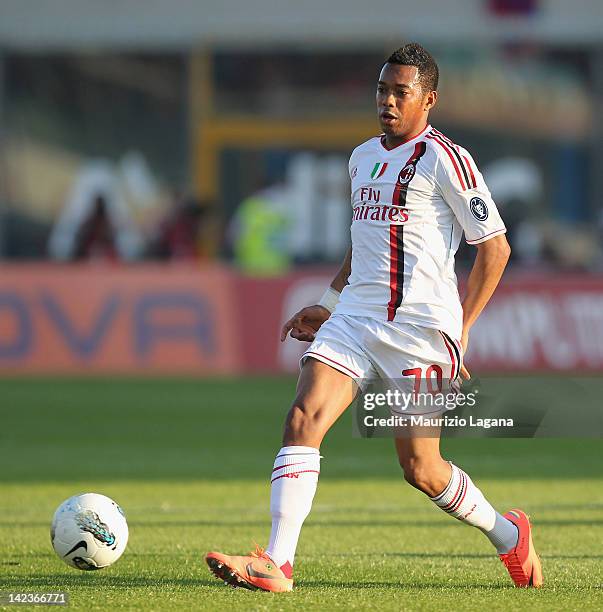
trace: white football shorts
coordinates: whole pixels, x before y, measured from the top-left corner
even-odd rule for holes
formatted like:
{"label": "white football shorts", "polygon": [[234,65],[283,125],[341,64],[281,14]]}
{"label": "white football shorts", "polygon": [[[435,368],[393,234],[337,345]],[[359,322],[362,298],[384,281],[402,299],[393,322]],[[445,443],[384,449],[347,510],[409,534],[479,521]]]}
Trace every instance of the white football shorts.
{"label": "white football shorts", "polygon": [[[333,314],[320,328],[313,342],[300,359],[300,366],[310,357],[329,365],[352,378],[362,391],[376,379],[382,380],[406,393],[445,392],[458,377],[462,363],[462,349],[459,341],[438,330],[406,323],[388,322],[369,317]],[[405,410],[404,414],[412,414],[412,410]]]}

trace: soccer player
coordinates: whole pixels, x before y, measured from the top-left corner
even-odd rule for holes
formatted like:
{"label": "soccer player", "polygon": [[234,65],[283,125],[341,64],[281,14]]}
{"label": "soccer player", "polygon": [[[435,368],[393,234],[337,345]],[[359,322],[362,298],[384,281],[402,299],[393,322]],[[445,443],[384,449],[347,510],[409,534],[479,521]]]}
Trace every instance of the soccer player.
{"label": "soccer player", "polygon": [[[302,357],[296,397],[286,419],[282,448],[278,451],[271,475],[271,502],[272,528],[268,548],[247,556],[230,556],[212,551],[205,559],[214,574],[234,586],[277,592],[292,590],[294,555],[302,526],[311,509],[320,470],[320,446],[325,434],[353,400],[364,379],[402,379],[408,371],[425,378],[428,369],[439,371],[450,381],[470,375],[462,363],[471,328],[495,290],[510,255],[505,226],[471,155],[428,123],[428,114],[437,102],[438,67],[430,53],[414,42],[395,51],[381,68],[375,100],[382,133],[360,145],[352,153],[349,164],[352,208],[351,247],[340,269],[318,304],[303,308],[283,326],[281,341],[287,336],[312,343]],[[428,436],[412,433],[394,440],[405,479],[445,512],[483,532],[495,549],[517,587],[540,586],[543,580],[540,561],[535,553],[528,516],[516,508],[501,516],[463,469],[441,458],[438,436]],[[454,270],[454,256],[464,231],[466,241],[478,249],[468,281],[465,299],[461,306]]]}

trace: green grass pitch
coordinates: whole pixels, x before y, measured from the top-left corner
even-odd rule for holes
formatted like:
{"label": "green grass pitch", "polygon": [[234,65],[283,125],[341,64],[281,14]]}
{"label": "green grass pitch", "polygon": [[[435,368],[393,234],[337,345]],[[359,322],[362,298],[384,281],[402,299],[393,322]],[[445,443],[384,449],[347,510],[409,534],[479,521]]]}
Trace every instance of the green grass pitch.
{"label": "green grass pitch", "polygon": [[[291,377],[205,380],[0,380],[0,591],[68,591],[73,609],[292,610],[586,610],[603,608],[603,479],[599,440],[445,440],[443,454],[465,468],[499,510],[518,505],[531,514],[535,528],[535,541],[543,560],[546,586],[539,591],[515,589],[484,535],[437,510],[424,496],[404,483],[389,440],[353,439],[351,417],[345,414],[324,442],[321,480],[314,506],[301,537],[296,566],[295,592],[282,595],[229,589],[211,576],[202,558],[209,549],[245,554],[257,542],[265,545],[269,532],[269,473],[280,442],[281,425],[296,383]],[[55,555],[49,543],[49,523],[56,506],[69,495],[86,491],[101,492],[117,500],[125,508],[130,528],[130,543],[123,557],[113,567],[97,572],[80,572],[64,565]]]}

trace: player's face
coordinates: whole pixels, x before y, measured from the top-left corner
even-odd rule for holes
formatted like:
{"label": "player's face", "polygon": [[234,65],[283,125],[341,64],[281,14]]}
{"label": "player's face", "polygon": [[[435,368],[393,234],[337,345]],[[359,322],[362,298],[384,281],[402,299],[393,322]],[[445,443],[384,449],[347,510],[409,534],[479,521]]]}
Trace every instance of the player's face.
{"label": "player's face", "polygon": [[434,106],[436,98],[436,92],[424,92],[419,81],[419,73],[417,67],[385,63],[381,71],[377,87],[376,100],[379,120],[381,128],[385,135],[392,138],[405,138],[421,130],[424,126],[428,112]]}

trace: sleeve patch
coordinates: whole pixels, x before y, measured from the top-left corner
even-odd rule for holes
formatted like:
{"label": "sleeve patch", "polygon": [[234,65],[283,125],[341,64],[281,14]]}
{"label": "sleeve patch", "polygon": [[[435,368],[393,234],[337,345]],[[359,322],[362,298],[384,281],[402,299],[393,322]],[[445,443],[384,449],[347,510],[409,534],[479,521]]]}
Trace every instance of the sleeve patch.
{"label": "sleeve patch", "polygon": [[470,201],[470,209],[473,216],[479,221],[483,221],[487,220],[489,214],[488,209],[486,202],[482,199],[478,197],[473,197]]}

